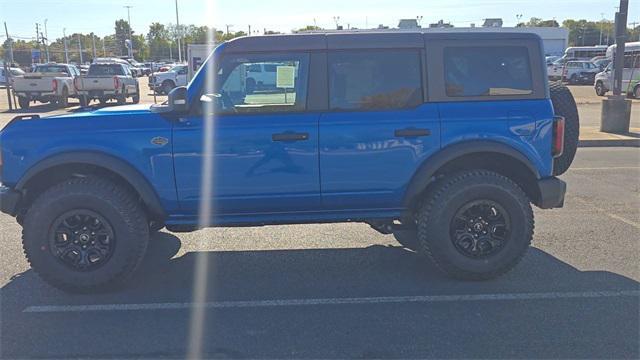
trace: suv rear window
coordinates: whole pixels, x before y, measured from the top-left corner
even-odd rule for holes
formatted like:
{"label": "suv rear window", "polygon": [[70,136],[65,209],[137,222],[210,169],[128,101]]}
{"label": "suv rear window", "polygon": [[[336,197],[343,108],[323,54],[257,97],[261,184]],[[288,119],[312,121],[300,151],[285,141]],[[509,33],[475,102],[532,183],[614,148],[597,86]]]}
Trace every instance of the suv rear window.
{"label": "suv rear window", "polygon": [[335,110],[362,110],[395,109],[416,107],[423,102],[421,60],[420,52],[416,50],[399,50],[395,49],[391,51],[386,50],[358,51],[337,51],[329,54],[329,85],[330,109]]}
{"label": "suv rear window", "polygon": [[448,47],[444,49],[444,58],[446,93],[448,97],[467,97],[521,95],[533,94],[532,77],[528,51],[527,47],[511,46],[489,47]]}
{"label": "suv rear window", "polygon": [[94,64],[89,67],[88,74],[90,76],[104,76],[121,75],[125,75],[122,65],[116,64]]}

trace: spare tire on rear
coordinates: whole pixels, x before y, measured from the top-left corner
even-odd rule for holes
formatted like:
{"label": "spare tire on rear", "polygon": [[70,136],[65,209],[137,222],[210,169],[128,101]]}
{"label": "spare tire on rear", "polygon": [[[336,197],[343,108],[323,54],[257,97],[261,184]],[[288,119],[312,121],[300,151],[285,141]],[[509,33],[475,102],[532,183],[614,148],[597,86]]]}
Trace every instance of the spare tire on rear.
{"label": "spare tire on rear", "polygon": [[577,106],[573,96],[567,87],[560,82],[550,83],[550,95],[553,105],[555,114],[565,118],[565,128],[564,151],[562,155],[554,159],[554,175],[562,175],[568,170],[574,160],[578,145],[580,125],[579,124],[579,116]]}

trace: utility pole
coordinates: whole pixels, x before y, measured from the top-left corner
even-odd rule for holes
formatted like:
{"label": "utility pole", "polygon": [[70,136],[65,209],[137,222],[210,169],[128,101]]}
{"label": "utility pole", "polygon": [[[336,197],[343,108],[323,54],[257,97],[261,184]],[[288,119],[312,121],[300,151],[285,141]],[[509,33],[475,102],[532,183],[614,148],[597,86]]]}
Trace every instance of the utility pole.
{"label": "utility pole", "polygon": [[177,41],[179,62],[182,63],[183,59],[182,57],[181,32],[180,24],[179,19],[178,4],[178,0],[175,0],[176,21]]}
{"label": "utility pole", "polygon": [[48,19],[45,19],[44,24],[45,31],[44,42],[46,52],[47,62],[48,63],[50,62],[50,58],[48,42],[48,34],[47,27]]}
{"label": "utility pole", "polygon": [[79,63],[80,65],[83,64],[83,61],[82,46],[80,34],[77,34],[78,45],[79,51],[79,58],[80,62]]}
{"label": "utility pole", "polygon": [[230,28],[234,25],[227,24],[226,27],[226,33],[228,37],[230,34]]}
{"label": "utility pole", "polygon": [[103,37],[102,44],[103,53],[103,57],[106,57],[106,46],[105,41],[106,43],[106,37]]}
{"label": "utility pole", "polygon": [[93,52],[93,59],[97,58],[96,51],[95,34],[93,33],[91,34],[92,38]]}
{"label": "utility pole", "polygon": [[132,33],[132,29],[130,17],[130,9],[134,6],[127,5],[125,6],[124,6],[127,10],[128,17],[129,35],[129,39],[130,45],[128,46],[129,56],[129,57],[133,57],[133,50]]}
{"label": "utility pole", "polygon": [[63,38],[65,57],[65,63],[69,63],[68,49],[66,33],[66,28],[63,28]]}
{"label": "utility pole", "polygon": [[[36,23],[36,41],[38,48],[38,61],[39,63],[41,58],[40,51],[40,32],[39,25],[40,24]],[[33,62],[33,59],[32,60]]]}
{"label": "utility pole", "polygon": [[11,64],[13,64],[14,60],[12,42],[13,44],[13,40],[9,35],[6,22],[4,22],[5,32],[9,47],[9,59]]}
{"label": "utility pole", "polygon": [[628,91],[622,88],[622,81],[625,56],[625,47],[627,26],[628,8],[629,0],[620,0],[620,6],[615,18],[615,30],[616,46],[613,58],[613,70],[614,74],[613,87],[613,95],[603,100],[602,106],[601,131],[613,133],[628,133],[630,124],[632,102],[621,93]]}
{"label": "utility pole", "polygon": [[251,36],[251,25],[248,25],[248,36]]}

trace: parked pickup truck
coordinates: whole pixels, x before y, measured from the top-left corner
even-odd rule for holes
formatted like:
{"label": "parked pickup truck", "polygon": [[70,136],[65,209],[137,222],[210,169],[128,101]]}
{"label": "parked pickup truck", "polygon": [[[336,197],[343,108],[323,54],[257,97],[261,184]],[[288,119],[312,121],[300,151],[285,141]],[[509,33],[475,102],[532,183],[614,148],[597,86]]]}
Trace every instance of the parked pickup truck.
{"label": "parked pickup truck", "polygon": [[74,84],[75,88],[78,92],[81,106],[86,106],[93,100],[98,100],[101,104],[105,104],[108,100],[115,100],[120,104],[124,104],[127,98],[131,97],[134,104],[139,103],[140,95],[138,80],[127,65],[119,63],[93,63],[90,66],[86,76],[81,76],[76,79]]}
{"label": "parked pickup truck", "polygon": [[55,104],[62,108],[67,107],[69,98],[76,98],[78,94],[74,85],[74,80],[80,76],[80,72],[75,65],[49,63],[35,66],[34,72],[14,78],[13,83],[14,92],[18,97],[18,104],[23,109],[28,109],[33,101]]}
{"label": "parked pickup truck", "polygon": [[162,94],[162,93],[167,94],[176,87],[188,85],[188,65],[178,65],[165,72],[156,72],[149,76],[149,88],[157,93]]}
{"label": "parked pickup truck", "polygon": [[[17,116],[0,133],[0,210],[14,217],[23,228],[23,249],[32,268],[47,282],[66,290],[83,292],[110,289],[130,278],[142,261],[155,232],[164,227],[173,232],[186,232],[212,226],[252,226],[318,223],[363,222],[376,231],[395,236],[399,243],[420,255],[414,261],[431,261],[444,273],[456,279],[479,280],[495,278],[509,271],[523,258],[534,236],[534,205],[541,209],[562,208],[567,184],[557,177],[567,171],[576,153],[579,125],[577,107],[569,90],[560,83],[547,84],[542,39],[533,33],[483,32],[472,33],[374,32],[304,34],[240,38],[220,44],[187,87],[172,89],[165,104],[114,107],[41,119],[36,115]],[[248,66],[276,66],[275,87],[258,91],[245,81]]]}

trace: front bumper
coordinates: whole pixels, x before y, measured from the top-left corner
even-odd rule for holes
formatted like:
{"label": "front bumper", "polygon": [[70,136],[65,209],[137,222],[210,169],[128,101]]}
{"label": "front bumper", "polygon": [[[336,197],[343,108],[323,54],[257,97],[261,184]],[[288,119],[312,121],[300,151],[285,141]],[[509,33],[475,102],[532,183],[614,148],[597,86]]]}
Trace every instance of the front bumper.
{"label": "front bumper", "polygon": [[0,185],[0,212],[13,216],[17,214],[18,203],[19,203],[22,197],[21,193],[15,190],[5,186]]}
{"label": "front bumper", "polygon": [[564,205],[565,196],[567,187],[565,182],[557,178],[553,177],[544,179],[538,180],[539,198],[535,205],[542,209],[562,208]]}

